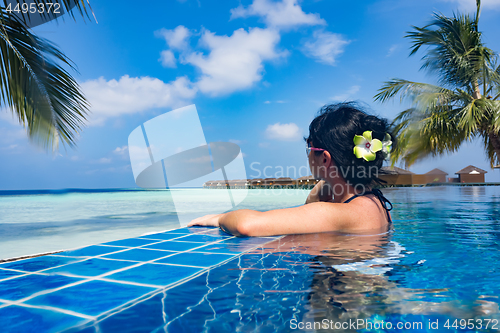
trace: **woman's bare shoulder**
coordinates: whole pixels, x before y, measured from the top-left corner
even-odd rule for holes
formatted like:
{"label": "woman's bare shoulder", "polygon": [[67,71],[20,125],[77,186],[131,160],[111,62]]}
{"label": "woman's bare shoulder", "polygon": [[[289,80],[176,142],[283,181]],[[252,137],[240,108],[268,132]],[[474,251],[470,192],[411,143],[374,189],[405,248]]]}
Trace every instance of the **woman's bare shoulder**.
{"label": "woman's bare shoulder", "polygon": [[366,195],[357,197],[348,203],[340,204],[346,206],[352,213],[352,215],[354,226],[363,227],[373,227],[373,228],[385,226],[389,223],[386,211],[379,199],[374,195]]}

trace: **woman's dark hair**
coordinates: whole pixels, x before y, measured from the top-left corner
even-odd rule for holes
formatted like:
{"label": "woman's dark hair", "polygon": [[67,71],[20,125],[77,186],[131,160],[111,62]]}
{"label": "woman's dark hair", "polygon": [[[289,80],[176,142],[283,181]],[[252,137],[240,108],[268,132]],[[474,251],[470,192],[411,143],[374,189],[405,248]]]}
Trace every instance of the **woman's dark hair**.
{"label": "woman's dark hair", "polygon": [[[371,186],[386,183],[377,176],[383,173],[381,170],[382,164],[385,157],[382,151],[376,152],[376,158],[372,161],[366,161],[365,159],[356,157],[353,152],[355,145],[353,141],[355,135],[361,135],[366,131],[372,131],[372,139],[384,140],[386,133],[391,134],[392,146],[393,150],[395,146],[395,140],[389,130],[388,123],[386,119],[367,114],[354,102],[346,102],[342,103],[326,105],[321,108],[318,115],[314,118],[309,127],[309,137],[304,139],[314,147],[325,149],[329,152],[338,169],[339,175],[355,187],[357,184]],[[315,151],[317,155],[323,153]]]}

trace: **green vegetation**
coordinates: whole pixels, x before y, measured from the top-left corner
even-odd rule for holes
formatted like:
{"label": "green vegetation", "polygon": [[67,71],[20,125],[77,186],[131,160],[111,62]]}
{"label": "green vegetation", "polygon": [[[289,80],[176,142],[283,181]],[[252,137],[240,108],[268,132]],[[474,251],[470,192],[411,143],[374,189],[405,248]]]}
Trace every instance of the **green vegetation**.
{"label": "green vegetation", "polygon": [[[74,64],[48,40],[38,37],[32,33],[25,23],[30,21],[30,15],[41,15],[27,13],[21,20],[9,14],[6,9],[7,2],[4,0],[0,8],[0,106],[11,111],[26,128],[30,139],[47,148],[57,149],[60,142],[70,146],[74,145],[76,136],[84,124],[88,113],[89,105],[74,78],[63,68],[59,64],[67,65],[71,70],[76,70]],[[73,14],[70,10],[74,7],[78,9],[79,13],[88,17],[88,13],[83,1],[75,0],[62,0],[60,5],[73,18]],[[54,1],[36,0],[41,4]]]}
{"label": "green vegetation", "polygon": [[421,83],[400,79],[393,79],[384,83],[374,99],[384,102],[399,95],[402,101],[411,101],[411,107],[399,113],[393,123],[394,133],[398,140],[398,144],[391,156],[393,164],[401,159],[409,166],[419,159],[457,150],[464,141],[481,137],[492,167],[500,162],[500,67],[497,63],[498,55],[484,45],[478,26],[480,11],[480,0],[477,0],[477,10],[475,15],[456,14],[452,17],[446,17],[440,14],[434,14],[434,20],[429,24],[421,28],[413,26],[413,30],[404,37],[411,39],[412,43],[410,56],[414,54],[422,47],[428,47],[422,59],[423,63],[422,68],[438,76],[439,85]]}

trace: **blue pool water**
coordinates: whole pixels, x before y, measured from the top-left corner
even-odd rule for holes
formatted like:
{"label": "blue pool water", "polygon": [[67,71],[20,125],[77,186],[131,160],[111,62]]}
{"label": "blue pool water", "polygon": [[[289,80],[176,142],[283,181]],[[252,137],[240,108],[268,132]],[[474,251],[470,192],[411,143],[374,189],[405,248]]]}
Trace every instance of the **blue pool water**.
{"label": "blue pool water", "polygon": [[[500,187],[431,187],[386,189],[384,193],[394,204],[394,231],[380,235],[348,235],[329,233],[268,238],[235,238],[211,228],[183,228],[89,246],[51,255],[0,264],[0,316],[3,331],[10,332],[255,332],[291,332],[315,328],[343,332],[497,332],[500,328],[500,244]],[[268,197],[266,208],[273,204]]]}

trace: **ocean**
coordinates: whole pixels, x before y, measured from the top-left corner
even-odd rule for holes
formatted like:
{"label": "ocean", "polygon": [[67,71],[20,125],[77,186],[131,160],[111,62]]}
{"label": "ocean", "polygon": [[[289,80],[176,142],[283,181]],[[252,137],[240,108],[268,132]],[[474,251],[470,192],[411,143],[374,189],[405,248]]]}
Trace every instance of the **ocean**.
{"label": "ocean", "polygon": [[[136,237],[147,233],[172,229],[180,226],[176,212],[187,213],[175,208],[170,191],[176,191],[177,196],[185,196],[185,209],[195,218],[216,211],[220,204],[220,212],[225,212],[222,203],[226,202],[227,194],[226,190],[192,189],[177,189],[175,190],[102,190],[94,192],[89,190],[33,191],[0,191],[0,259],[4,259],[69,249],[126,238]],[[284,190],[248,190],[248,196],[235,208],[244,209],[266,210],[296,206],[304,203],[309,191],[292,189]]]}

